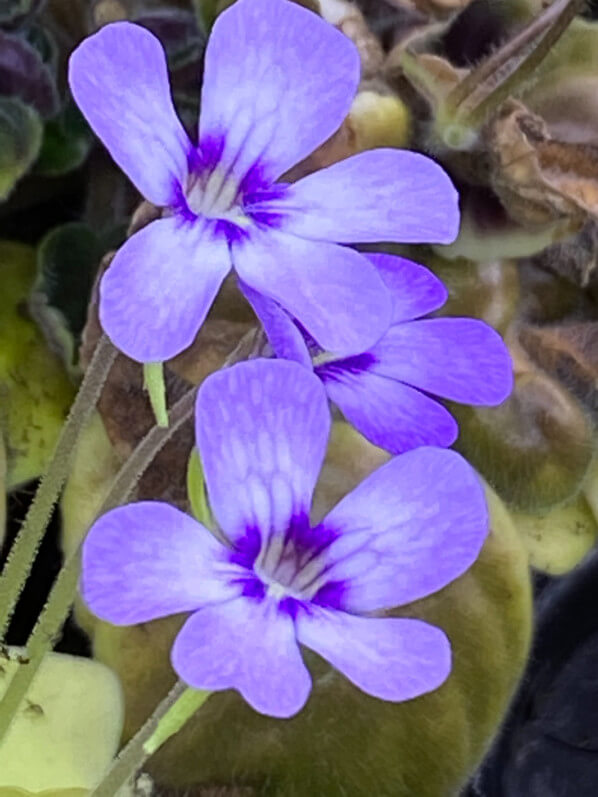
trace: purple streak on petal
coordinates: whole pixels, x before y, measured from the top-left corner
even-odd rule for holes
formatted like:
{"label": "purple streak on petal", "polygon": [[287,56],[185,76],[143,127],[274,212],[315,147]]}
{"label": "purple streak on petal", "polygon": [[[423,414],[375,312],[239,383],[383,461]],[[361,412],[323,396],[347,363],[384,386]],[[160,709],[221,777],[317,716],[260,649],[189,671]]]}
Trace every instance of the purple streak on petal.
{"label": "purple streak on petal", "polygon": [[330,426],[330,414],[324,389],[320,381],[302,365],[281,360],[255,359],[210,375],[199,389],[196,407],[196,433],[212,509],[224,533],[234,542],[246,539],[248,527],[258,530],[265,539],[286,531],[293,517],[309,511],[313,489],[324,457]]}
{"label": "purple streak on petal", "polygon": [[171,205],[177,185],[184,184],[187,174],[187,158],[191,145],[174,109],[171,97],[165,54],[159,40],[145,28],[128,22],[118,22],[108,25],[82,42],[71,55],[69,63],[69,84],[74,98],[90,125],[117,163],[146,198],[157,205]]}
{"label": "purple streak on petal", "polygon": [[342,381],[346,374],[360,374],[371,369],[376,364],[376,358],[369,352],[363,352],[363,353],[340,359],[332,360],[317,366],[314,370],[319,377],[325,381],[329,382],[338,380]]}
{"label": "purple streak on petal", "polygon": [[376,149],[357,154],[305,177],[290,187],[284,198],[264,204],[259,210],[279,215],[283,230],[306,238],[346,243],[392,241],[410,243],[451,243],[457,235],[459,226],[458,195],[449,178],[442,168],[429,158],[418,153],[393,149]]}
{"label": "purple streak on petal", "polygon": [[231,8],[220,14],[215,23],[207,46],[202,94],[199,140],[221,136],[227,140],[221,161],[222,168],[233,168],[237,179],[242,180],[250,169],[258,164],[265,179],[271,182],[313,151],[337,130],[348,112],[360,78],[360,63],[357,50],[350,40],[315,14],[287,0],[239,0]]}
{"label": "purple streak on petal", "polygon": [[115,345],[128,356],[141,362],[164,361],[181,352],[193,342],[231,265],[226,239],[215,235],[213,227],[200,221],[192,225],[177,216],[154,221],[131,237],[117,253],[101,281],[99,314],[102,327]]}
{"label": "purple streak on petal", "polygon": [[316,374],[323,379],[328,396],[339,408],[347,420],[372,443],[395,454],[399,454],[422,445],[450,446],[458,436],[458,425],[447,409],[423,393],[397,380],[391,379],[366,370],[341,370],[339,362],[316,367]]}
{"label": "purple streak on petal", "polygon": [[193,688],[211,690],[236,689],[255,710],[261,713],[282,718],[292,716],[304,706],[311,688],[311,679],[302,659],[296,639],[292,618],[273,601],[240,598],[230,602],[202,609],[187,621],[176,639],[172,651],[172,664],[179,676]]}
{"label": "purple streak on petal", "polygon": [[82,565],[82,594],[89,608],[99,617],[117,625],[130,625],[181,612],[194,610],[204,605],[231,599],[241,592],[235,581],[243,575],[242,569],[230,561],[229,552],[209,531],[192,518],[170,505],[160,502],[139,502],[114,509],[102,516],[94,523],[83,544]]}
{"label": "purple streak on petal", "polygon": [[239,280],[239,287],[252,307],[262,325],[274,352],[277,357],[298,362],[312,370],[312,363],[308,348],[300,331],[288,314],[273,300],[256,291],[248,285]]}
{"label": "purple streak on petal", "polygon": [[300,611],[296,619],[297,637],[301,643],[316,651],[363,691],[384,700],[401,701],[412,699],[438,688],[447,678],[451,669],[451,654],[450,643],[442,630],[419,620],[400,618],[364,618],[321,608],[309,614]]}
{"label": "purple streak on petal", "polygon": [[420,320],[393,326],[372,350],[377,360],[374,370],[380,374],[406,382],[420,389],[452,400],[471,404],[494,405],[501,403],[511,393],[513,381],[512,363],[508,350],[500,336],[488,325],[476,319],[464,318],[439,318]]}
{"label": "purple streak on petal", "polygon": [[437,591],[466,571],[476,559],[488,533],[487,507],[481,482],[471,467],[455,451],[423,447],[396,457],[376,471],[340,502],[322,522],[321,527],[333,529],[338,535],[326,552],[328,581],[343,584],[341,609],[351,612],[363,612],[406,604]]}
{"label": "purple streak on petal", "polygon": [[232,253],[234,265],[241,279],[252,288],[277,302],[303,325],[322,348],[340,355],[346,355],[365,350],[382,336],[389,326],[391,309],[391,297],[381,277],[366,257],[350,249],[325,242],[315,242],[269,230],[253,229],[249,239],[233,246]]}
{"label": "purple streak on petal", "polygon": [[448,291],[440,280],[431,272],[423,266],[401,257],[385,254],[368,254],[368,258],[374,264],[391,293],[393,300],[393,310],[392,323],[404,322],[430,313],[440,308],[445,302],[448,297]]}

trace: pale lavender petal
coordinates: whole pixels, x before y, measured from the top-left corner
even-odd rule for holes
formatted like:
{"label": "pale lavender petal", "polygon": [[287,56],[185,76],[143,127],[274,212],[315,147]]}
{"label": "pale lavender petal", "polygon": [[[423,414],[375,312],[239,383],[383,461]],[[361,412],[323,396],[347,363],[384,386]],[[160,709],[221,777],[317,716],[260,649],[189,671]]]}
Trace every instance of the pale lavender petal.
{"label": "pale lavender petal", "polygon": [[162,46],[157,38],[145,28],[128,22],[117,22],[105,26],[82,42],[71,55],[69,63],[69,84],[75,100],[92,128],[120,167],[129,177],[144,197],[158,205],[169,205],[175,200],[178,186],[185,182],[187,174],[187,158],[191,145],[172,103],[166,59]]}
{"label": "pale lavender petal", "polygon": [[426,395],[398,381],[364,370],[344,366],[343,360],[316,367],[316,373],[323,379],[328,396],[340,409],[351,424],[374,444],[396,454],[424,445],[450,446],[457,438],[458,430],[457,423],[444,407]]}
{"label": "pale lavender petal", "polygon": [[245,570],[229,561],[229,552],[210,532],[190,516],[167,504],[160,502],[140,502],[113,509],[94,522],[83,544],[82,563],[82,594],[91,611],[102,619],[116,625],[130,625],[181,612],[194,610],[204,605],[228,600],[242,592],[238,580],[246,574]]}
{"label": "pale lavender petal", "polygon": [[328,568],[325,574],[329,582],[318,592],[317,601],[351,612],[360,612],[402,605],[434,593],[466,571],[476,559],[488,533],[487,507],[480,479],[464,459],[451,450],[423,447],[396,457],[376,471],[340,502],[321,523],[321,533],[327,536],[334,530],[338,536],[327,549]]}
{"label": "pale lavender petal", "polygon": [[419,153],[393,149],[376,149],[357,154],[305,177],[288,188],[285,194],[253,210],[280,216],[277,221],[285,231],[307,238],[345,243],[392,241],[410,243],[450,243],[456,238],[459,226],[458,195],[445,171],[431,159]]}
{"label": "pale lavender petal", "polygon": [[441,281],[430,271],[423,266],[407,259],[393,255],[385,254],[368,254],[368,258],[374,264],[391,293],[393,302],[392,323],[404,322],[430,313],[441,307],[448,297],[448,292]]}
{"label": "pale lavender petal", "polygon": [[239,0],[217,18],[209,40],[206,53],[200,117],[200,145],[217,141],[223,148],[219,158],[222,168],[232,168],[240,181],[254,167],[262,179],[271,182],[313,151],[336,131],[349,111],[360,77],[360,61],[356,47],[350,40],[314,13],[286,0]]}
{"label": "pale lavender petal", "polygon": [[288,530],[294,519],[305,518],[309,513],[312,493],[324,457],[330,426],[330,415],[323,385],[315,375],[299,364],[280,360],[255,359],[212,374],[199,388],[196,407],[196,436],[205,475],[211,507],[222,529],[229,538],[237,543],[256,533],[265,538]]}
{"label": "pale lavender petal", "polygon": [[348,248],[325,242],[310,241],[273,230],[256,229],[249,236],[233,243],[233,262],[242,280],[255,290],[276,301],[303,325],[306,330],[324,350],[343,355],[363,351],[380,339],[390,324],[391,304],[390,294],[378,272],[365,256]]}
{"label": "pale lavender petal", "polygon": [[239,287],[251,305],[263,327],[269,342],[277,357],[298,362],[312,370],[312,363],[308,348],[304,339],[298,328],[286,311],[273,300],[256,291],[248,285],[239,280]]}
{"label": "pale lavender petal", "polygon": [[416,619],[360,617],[340,612],[315,608],[312,613],[301,612],[296,620],[297,637],[299,641],[322,656],[364,692],[387,701],[400,701],[409,700],[436,689],[445,681],[451,671],[451,650],[449,641],[441,629]]}
{"label": "pale lavender petal", "polygon": [[115,345],[131,358],[141,362],[164,361],[181,352],[193,342],[231,265],[229,250],[225,238],[215,236],[211,226],[188,222],[178,217],[169,217],[152,222],[130,238],[117,253],[101,281],[99,310],[102,327]]}
{"label": "pale lavender petal", "polygon": [[185,624],[175,641],[172,651],[173,667],[180,677],[193,688],[211,690],[236,689],[256,711],[284,719],[297,713],[305,704],[311,688],[310,676],[303,662],[295,636],[293,621],[274,601],[240,598],[224,604],[204,608],[192,616]]}
{"label": "pale lavender petal", "polygon": [[376,360],[373,370],[377,373],[406,382],[422,390],[456,401],[470,404],[495,405],[505,400],[512,390],[513,381],[512,362],[507,348],[499,334],[481,320],[466,318],[438,318],[419,320],[393,326],[371,351]]}

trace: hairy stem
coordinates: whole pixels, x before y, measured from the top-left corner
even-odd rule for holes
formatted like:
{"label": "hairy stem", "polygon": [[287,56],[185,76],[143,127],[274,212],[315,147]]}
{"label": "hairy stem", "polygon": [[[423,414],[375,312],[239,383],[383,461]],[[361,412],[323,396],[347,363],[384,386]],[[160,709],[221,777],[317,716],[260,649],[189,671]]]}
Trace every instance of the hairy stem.
{"label": "hairy stem", "polygon": [[114,797],[122,786],[138,771],[146,760],[169,738],[179,731],[188,719],[197,711],[209,696],[211,692],[199,691],[188,688],[184,683],[179,680],[161,702],[151,716],[128,743],[115,760],[112,766],[100,783],[92,793],[90,797]]}
{"label": "hairy stem", "polygon": [[49,522],[53,509],[68,475],[77,439],[95,407],[117,352],[106,336],[101,336],[78,392],[62,430],[46,473],[41,480],[35,496],[19,532],[12,546],[0,580],[0,641],[4,640],[12,616]]}
{"label": "hairy stem", "polygon": [[[76,595],[80,571],[80,557],[83,541],[65,562],[53,586],[46,604],[39,617],[27,644],[28,663],[21,665],[13,677],[0,704],[0,742],[11,724],[46,653],[50,651],[64,624]],[[124,502],[133,490],[139,479],[160,450],[185,421],[192,417],[196,390],[191,389],[174,405],[169,416],[169,427],[154,426],[141,441],[115,477],[110,490],[100,510],[100,515]]]}

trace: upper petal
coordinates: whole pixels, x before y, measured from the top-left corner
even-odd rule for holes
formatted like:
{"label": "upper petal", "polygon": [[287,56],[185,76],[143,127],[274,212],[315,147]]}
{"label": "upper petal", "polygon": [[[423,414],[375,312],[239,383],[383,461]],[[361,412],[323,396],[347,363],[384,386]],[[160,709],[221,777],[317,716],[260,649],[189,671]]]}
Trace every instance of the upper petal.
{"label": "upper petal", "polygon": [[323,379],[328,396],[340,409],[348,421],[372,443],[393,453],[398,454],[423,445],[449,446],[456,440],[458,432],[457,423],[448,411],[439,403],[423,393],[400,382],[368,371],[344,366],[343,361],[327,363],[316,368],[316,373]]}
{"label": "upper petal", "polygon": [[307,345],[300,331],[286,311],[273,300],[255,290],[241,281],[239,287],[251,305],[261,323],[273,350],[277,357],[299,362],[312,370],[312,363]]}
{"label": "upper petal", "polygon": [[301,612],[296,619],[297,639],[326,659],[362,690],[376,697],[390,701],[402,701],[411,699],[438,688],[447,678],[451,669],[451,653],[450,644],[444,632],[436,627],[415,619],[358,617],[341,612],[314,607],[310,613]]}
{"label": "upper petal", "polygon": [[391,293],[393,306],[392,320],[393,324],[413,319],[430,313],[440,308],[445,302],[448,297],[448,292],[444,285],[433,273],[423,266],[405,258],[388,254],[377,253],[368,255],[368,259],[374,264]]}
{"label": "upper petal", "polygon": [[166,503],[150,501],[131,504],[114,509],[99,518],[92,526],[83,544],[82,563],[82,595],[94,614],[116,625],[131,625],[176,613],[196,609],[205,604],[227,600],[240,593],[240,588],[235,585],[235,578],[245,573],[239,566],[229,563],[227,550],[209,531],[191,517]]}
{"label": "upper petal", "polygon": [[200,121],[200,143],[215,141],[224,143],[220,161],[222,169],[232,168],[240,181],[252,167],[258,167],[261,178],[271,182],[308,155],[336,131],[349,111],[360,78],[360,63],[357,49],[350,40],[314,13],[288,0],[239,0],[216,19],[206,50]]}
{"label": "upper petal", "polygon": [[181,352],[193,342],[231,265],[229,251],[225,240],[215,235],[210,226],[201,222],[191,223],[177,217],[168,217],[153,222],[130,237],[116,254],[100,283],[100,321],[106,333],[117,347],[131,358],[141,362],[164,361]]}
{"label": "upper petal", "polygon": [[185,181],[187,174],[187,158],[191,145],[172,103],[166,59],[162,46],[157,38],[145,28],[128,22],[117,22],[105,26],[82,42],[71,55],[69,63],[69,84],[74,98],[90,125],[117,163],[146,198],[157,205],[169,205],[175,200],[177,187]]}
{"label": "upper petal", "polygon": [[311,241],[270,229],[264,230],[255,228],[250,235],[233,243],[233,263],[243,281],[255,290],[276,301],[301,323],[323,349],[338,354],[351,354],[365,350],[382,336],[390,324],[391,308],[391,297],[380,275],[367,258],[351,249],[324,242]]}
{"label": "upper petal", "polygon": [[208,377],[198,391],[196,410],[196,435],[212,509],[221,527],[231,540],[239,542],[257,531],[263,539],[268,539],[274,534],[287,531],[293,519],[309,515],[312,493],[324,457],[330,426],[330,415],[324,387],[315,375],[299,364],[285,361],[258,359],[235,365]]}
{"label": "upper petal", "polygon": [[456,238],[459,226],[458,194],[446,172],[431,159],[419,153],[393,149],[377,149],[359,153],[305,177],[288,188],[278,199],[265,203],[262,211],[278,215],[283,229],[302,237],[346,243],[391,241],[409,243],[450,243]]}
{"label": "upper petal", "polygon": [[328,567],[325,572],[328,582],[316,598],[325,604],[327,596],[335,595],[341,609],[351,612],[367,611],[406,604],[437,591],[466,571],[476,559],[488,533],[488,514],[482,485],[474,471],[461,456],[451,450],[423,447],[396,457],[373,473],[339,503],[322,522],[323,532],[335,529],[337,536],[326,552]]}
{"label": "upper petal", "polygon": [[499,334],[488,325],[476,319],[464,318],[436,318],[419,320],[393,326],[371,350],[376,360],[373,370],[377,373],[406,382],[418,388],[451,400],[472,404],[495,405],[505,400],[512,390],[513,380],[513,365],[507,348]]}
{"label": "upper petal", "polygon": [[311,688],[311,679],[302,659],[296,639],[292,618],[273,601],[241,598],[223,604],[204,608],[192,616],[185,624],[176,639],[172,651],[173,668],[185,682],[196,689],[219,690],[231,688],[237,689],[252,707],[263,714],[284,718],[297,713],[305,704]]}

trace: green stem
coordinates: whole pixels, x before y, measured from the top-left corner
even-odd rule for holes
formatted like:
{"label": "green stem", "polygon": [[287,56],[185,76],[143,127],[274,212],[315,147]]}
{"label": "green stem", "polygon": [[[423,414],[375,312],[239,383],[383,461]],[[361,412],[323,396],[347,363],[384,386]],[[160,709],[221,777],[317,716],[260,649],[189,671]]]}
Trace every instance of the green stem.
{"label": "green stem", "polygon": [[178,732],[186,722],[201,706],[212,693],[190,689],[182,681],[178,681],[158,706],[152,715],[129,742],[114,761],[112,766],[100,783],[91,794],[91,797],[114,797],[122,786],[139,771],[144,762],[172,736]]}
{"label": "green stem", "polygon": [[101,336],[78,392],[62,430],[46,473],[40,483],[23,524],[12,546],[0,580],[0,642],[4,639],[12,616],[50,519],[55,504],[68,475],[77,439],[81,431],[94,409],[117,352],[106,336]]}
{"label": "green stem", "polygon": [[[146,746],[158,731],[160,720],[167,720],[171,712],[177,709],[180,700],[186,700],[188,689],[184,683],[178,680],[166,697],[160,703],[152,715],[123,749],[102,781],[91,793],[91,797],[114,797],[122,786],[133,776],[157,747],[146,749]],[[203,702],[208,693],[197,693],[203,697]],[[165,742],[171,733],[160,741]]]}
{"label": "green stem", "polygon": [[450,92],[445,101],[446,108],[463,122],[474,126],[482,123],[489,110],[496,107],[533,75],[534,71],[568,27],[575,16],[583,6],[583,0],[555,0],[512,39],[474,69]]}
{"label": "green stem", "polygon": [[[46,604],[39,617],[27,644],[28,662],[20,666],[11,681],[0,704],[0,744],[26,695],[44,657],[51,649],[61,630],[76,596],[80,571],[80,556],[83,540],[63,565],[53,586]],[[138,445],[115,478],[98,514],[103,514],[126,500],[135,487],[139,479],[159,451],[185,421],[192,417],[196,390],[191,389],[172,407],[167,428],[154,426]]]}

